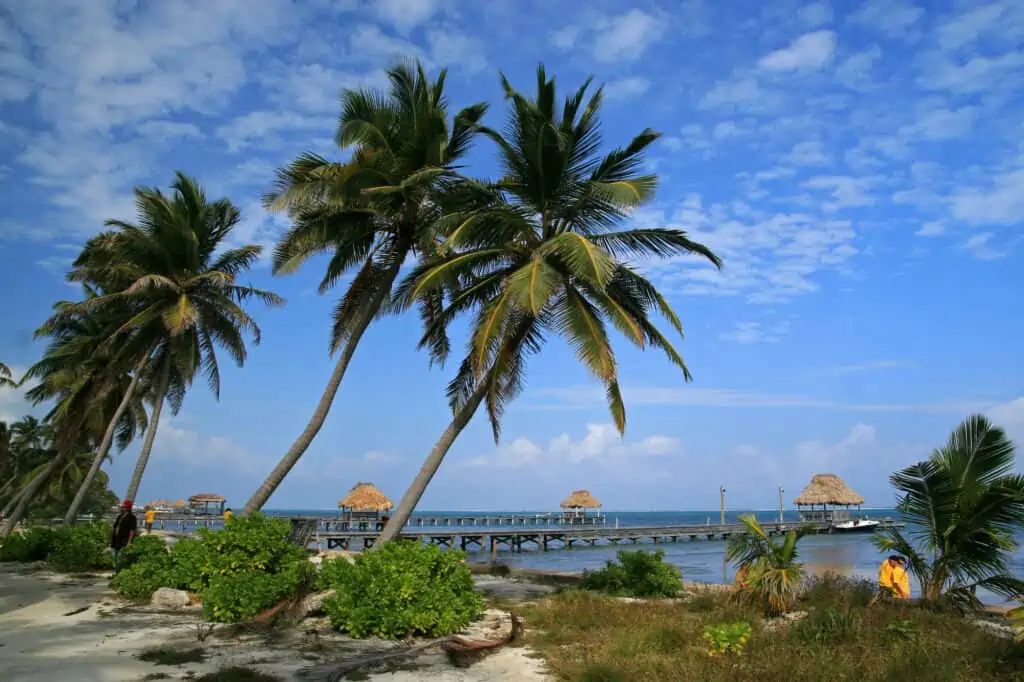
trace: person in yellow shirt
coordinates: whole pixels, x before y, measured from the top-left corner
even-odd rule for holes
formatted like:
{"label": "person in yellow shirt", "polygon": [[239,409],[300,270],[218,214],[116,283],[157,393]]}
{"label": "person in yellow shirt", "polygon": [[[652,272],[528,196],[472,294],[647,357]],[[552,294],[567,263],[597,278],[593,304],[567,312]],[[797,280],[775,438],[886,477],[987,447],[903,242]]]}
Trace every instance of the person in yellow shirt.
{"label": "person in yellow shirt", "polygon": [[910,592],[909,578],[906,568],[906,561],[902,556],[892,555],[882,563],[879,573],[879,586],[881,594],[898,599],[910,599]]}
{"label": "person in yellow shirt", "polygon": [[231,509],[232,508],[226,508],[223,515],[223,520],[226,522],[233,517],[233,513]]}
{"label": "person in yellow shirt", "polygon": [[152,532],[152,528],[155,518],[156,511],[152,507],[147,505],[145,509],[144,518],[144,524],[146,531],[148,534]]}

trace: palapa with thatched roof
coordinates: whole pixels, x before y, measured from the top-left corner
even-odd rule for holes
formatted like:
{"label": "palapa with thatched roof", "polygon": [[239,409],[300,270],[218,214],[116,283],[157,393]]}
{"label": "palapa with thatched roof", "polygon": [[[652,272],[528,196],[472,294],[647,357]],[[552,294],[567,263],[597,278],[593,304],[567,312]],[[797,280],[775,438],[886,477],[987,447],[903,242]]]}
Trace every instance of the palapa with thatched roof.
{"label": "palapa with thatched roof", "polygon": [[[864,498],[849,487],[837,474],[816,474],[794,502],[800,512],[801,520],[808,522],[823,522],[832,523],[849,519],[849,507],[854,506],[860,507],[864,502]],[[834,509],[839,506],[845,509]]]}
{"label": "palapa with thatched roof", "polygon": [[[582,489],[573,491],[567,498],[562,501],[560,505],[563,510],[562,515],[562,520],[571,523],[581,521],[587,517],[587,510],[600,510],[601,504],[588,490]],[[598,511],[592,515],[600,517],[600,512]]]}
{"label": "palapa with thatched roof", "polygon": [[188,499],[188,505],[193,512],[201,514],[215,514],[220,515],[224,513],[226,498],[217,494],[207,493],[191,495]]}
{"label": "palapa with thatched roof", "polygon": [[393,507],[392,501],[370,482],[359,482],[351,489],[349,493],[337,503],[340,510],[339,518],[350,527],[357,527],[361,529],[368,529],[372,523],[376,528],[381,512],[390,511]]}

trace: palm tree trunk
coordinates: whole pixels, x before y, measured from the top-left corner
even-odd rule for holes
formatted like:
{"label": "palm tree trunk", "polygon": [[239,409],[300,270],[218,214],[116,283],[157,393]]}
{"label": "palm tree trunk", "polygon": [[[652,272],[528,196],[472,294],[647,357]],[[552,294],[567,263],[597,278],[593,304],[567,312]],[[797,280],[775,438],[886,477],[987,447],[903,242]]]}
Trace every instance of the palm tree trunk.
{"label": "palm tree trunk", "polygon": [[16,526],[24,517],[30,503],[43,485],[66,458],[66,453],[62,453],[53,458],[46,468],[33,478],[17,498],[17,502],[9,517],[5,517],[0,529],[0,540],[7,538]]}
{"label": "palm tree trunk", "polygon": [[427,487],[439,468],[444,458],[456,439],[468,424],[478,408],[487,392],[489,381],[482,380],[464,405],[460,408],[431,451],[420,470],[371,549],[375,550],[398,537],[420,500]]}
{"label": "palm tree trunk", "polygon": [[91,467],[76,494],[64,518],[65,525],[74,523],[84,500],[112,445],[118,423],[130,403],[149,357],[148,353],[138,365],[122,399],[115,411],[104,434]]}
{"label": "palm tree trunk", "polygon": [[149,426],[131,479],[127,491],[123,500],[135,500],[141,480],[149,459],[159,424],[160,416],[168,388],[171,365],[171,357],[165,357],[157,390],[157,394],[151,414]]}
{"label": "palm tree trunk", "polygon": [[305,428],[270,474],[244,506],[243,513],[248,514],[258,511],[263,507],[290,471],[308,448],[324,424],[347,368],[362,336],[378,312],[384,300],[389,293],[401,266],[401,262],[396,262],[387,270],[378,290],[364,308],[356,319],[350,336],[346,342],[312,417]]}

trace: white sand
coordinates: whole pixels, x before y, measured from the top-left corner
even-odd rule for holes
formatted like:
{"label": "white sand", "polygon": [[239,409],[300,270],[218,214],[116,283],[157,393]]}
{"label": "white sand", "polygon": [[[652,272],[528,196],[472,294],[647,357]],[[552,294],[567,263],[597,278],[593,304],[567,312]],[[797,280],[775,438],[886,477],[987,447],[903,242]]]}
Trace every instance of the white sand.
{"label": "white sand", "polygon": [[[356,642],[327,631],[322,622],[306,621],[284,638],[270,639],[264,634],[226,636],[219,630],[200,644],[196,633],[202,622],[198,613],[159,613],[147,608],[126,606],[106,587],[107,577],[71,578],[41,571],[28,572],[16,566],[0,564],[0,677],[6,682],[52,681],[57,682],[135,682],[150,674],[163,673],[180,680],[190,674],[198,676],[231,665],[249,666],[288,680],[323,680],[323,671],[331,669],[331,662],[395,645],[382,642]],[[370,674],[369,680],[399,682],[540,682],[548,679],[541,663],[524,647],[504,647],[466,668],[455,668],[442,653],[431,653],[401,664],[395,671]],[[148,648],[159,647],[188,649],[201,645],[208,655],[206,661],[166,667],[138,660],[137,655]],[[495,581],[487,580],[489,591],[501,591]],[[513,593],[528,592],[518,587],[505,589]],[[81,613],[66,615],[84,607]]]}

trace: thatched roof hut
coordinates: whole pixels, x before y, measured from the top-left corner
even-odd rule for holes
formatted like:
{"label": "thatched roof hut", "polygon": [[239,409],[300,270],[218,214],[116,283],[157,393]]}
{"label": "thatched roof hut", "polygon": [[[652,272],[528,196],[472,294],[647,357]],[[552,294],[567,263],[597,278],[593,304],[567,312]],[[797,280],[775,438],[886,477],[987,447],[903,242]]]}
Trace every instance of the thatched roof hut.
{"label": "thatched roof hut", "polygon": [[198,503],[202,504],[209,503],[219,503],[226,502],[226,498],[217,494],[206,493],[202,494],[198,494],[188,497],[188,502],[194,504]]}
{"label": "thatched roof hut", "polygon": [[572,509],[601,508],[601,503],[587,490],[574,490],[571,495],[561,502],[560,506],[564,509]]}
{"label": "thatched roof hut", "polygon": [[864,504],[864,498],[853,490],[838,476],[834,474],[816,474],[794,502],[798,506],[824,506],[828,505],[839,506],[857,506]]}
{"label": "thatched roof hut", "polygon": [[189,508],[198,513],[207,514],[215,513],[219,514],[223,513],[225,508],[226,498],[217,494],[207,493],[191,495],[188,499]]}
{"label": "thatched roof hut", "polygon": [[371,483],[365,482],[358,482],[349,493],[338,502],[339,509],[361,512],[376,512],[387,511],[393,508],[393,502]]}

